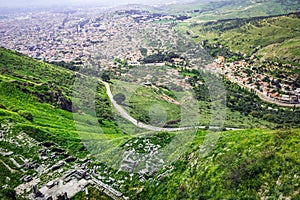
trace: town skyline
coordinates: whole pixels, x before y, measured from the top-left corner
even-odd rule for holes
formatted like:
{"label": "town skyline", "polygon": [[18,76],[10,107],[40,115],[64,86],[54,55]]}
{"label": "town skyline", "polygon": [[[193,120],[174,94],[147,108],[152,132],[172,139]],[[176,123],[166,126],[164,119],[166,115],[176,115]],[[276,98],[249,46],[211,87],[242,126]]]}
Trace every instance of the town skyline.
{"label": "town skyline", "polygon": [[[44,8],[56,6],[109,6],[116,6],[130,4],[137,4],[154,5],[169,4],[178,3],[178,1],[170,0],[161,0],[163,1],[155,0],[127,0],[123,1],[113,0],[68,0],[61,1],[57,0],[49,0],[41,1],[35,0],[29,1],[15,0],[11,0],[13,1],[9,1],[1,2],[0,8],[10,8],[8,9],[17,8],[26,8],[37,7]],[[186,0],[182,2],[189,2],[189,0]]]}

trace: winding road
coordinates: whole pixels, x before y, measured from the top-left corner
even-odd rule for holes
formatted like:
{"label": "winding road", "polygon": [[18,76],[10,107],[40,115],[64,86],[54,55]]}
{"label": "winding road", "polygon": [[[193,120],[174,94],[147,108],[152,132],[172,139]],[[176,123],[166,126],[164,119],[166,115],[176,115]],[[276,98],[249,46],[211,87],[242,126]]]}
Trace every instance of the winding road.
{"label": "winding road", "polygon": [[[125,111],[123,107],[118,104],[114,99],[109,85],[107,82],[100,80],[104,85],[106,88],[106,92],[110,100],[115,108],[123,118],[127,120],[136,126],[140,128],[146,129],[146,130],[162,132],[162,131],[171,132],[182,131],[186,130],[199,129],[204,129],[207,127],[205,126],[186,127],[172,128],[165,128],[148,125],[138,121],[131,116]],[[240,130],[242,129],[232,128],[226,128],[226,130]],[[209,129],[219,129],[219,127],[214,127],[210,126]]]}
{"label": "winding road", "polygon": [[[234,78],[232,78],[228,76],[226,76],[227,79],[233,83],[237,84],[238,85],[242,88],[246,89],[249,91],[254,90],[256,95],[262,100],[268,103],[274,104],[281,107],[287,107],[291,108],[296,107],[300,107],[300,103],[294,103],[296,104],[290,103],[285,103],[270,97],[271,96],[268,96],[262,92],[255,88],[252,88],[251,86],[243,84],[243,82],[241,81],[239,81]],[[214,64],[210,64],[205,66],[206,68],[202,70],[220,74],[225,75],[224,70],[223,72],[220,68],[216,68]]]}

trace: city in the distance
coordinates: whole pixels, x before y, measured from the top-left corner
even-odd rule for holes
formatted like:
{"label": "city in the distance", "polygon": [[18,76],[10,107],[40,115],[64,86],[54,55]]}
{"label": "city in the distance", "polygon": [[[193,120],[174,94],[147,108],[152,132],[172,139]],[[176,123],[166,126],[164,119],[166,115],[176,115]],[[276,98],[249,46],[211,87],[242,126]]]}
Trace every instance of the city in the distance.
{"label": "city in the distance", "polygon": [[187,0],[183,1],[135,0],[117,1],[100,0],[32,1],[12,0],[0,3],[0,199],[36,200],[133,199],[300,199],[300,2],[296,0]]}

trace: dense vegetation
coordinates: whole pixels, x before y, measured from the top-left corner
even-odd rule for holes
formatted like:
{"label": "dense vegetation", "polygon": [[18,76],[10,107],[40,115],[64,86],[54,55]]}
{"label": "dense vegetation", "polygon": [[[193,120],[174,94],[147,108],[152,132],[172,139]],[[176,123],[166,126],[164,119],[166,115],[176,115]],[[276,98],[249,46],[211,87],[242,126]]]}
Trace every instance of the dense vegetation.
{"label": "dense vegetation", "polygon": [[72,61],[68,63],[64,62],[65,61],[62,61],[58,62],[50,62],[50,64],[51,64],[63,67],[64,68],[69,69],[73,71],[79,71],[80,69],[80,65],[83,63],[81,62],[74,63],[76,62]]}
{"label": "dense vegetation", "polygon": [[[255,93],[242,88],[226,79],[219,78],[212,74],[209,74],[205,76],[211,76],[213,80],[218,79],[223,82],[227,93],[226,104],[229,109],[234,112],[235,111],[247,116],[250,115],[256,118],[261,119],[277,124],[276,127],[299,127],[300,121],[300,109],[292,108],[294,109],[289,109],[281,108],[275,105],[267,103],[261,100]],[[211,100],[207,84],[197,84],[198,81],[201,81],[205,83],[205,81],[201,75],[197,70],[185,70],[181,73],[186,73],[190,76],[189,81],[194,88],[195,93],[195,97],[200,101],[210,102]]]}
{"label": "dense vegetation", "polygon": [[[74,156],[81,158],[85,157],[87,153],[86,148],[81,141],[78,131],[74,124],[73,113],[71,112],[73,104],[69,104],[72,93],[72,89],[75,78],[73,72],[63,68],[41,62],[15,52],[1,48],[0,51],[0,110],[0,130],[6,134],[10,133],[12,138],[17,138],[20,133],[24,133],[38,142],[43,142],[47,141],[55,143],[59,147],[67,151],[67,155]],[[20,184],[20,179],[24,174],[11,162],[9,158],[1,155],[0,158],[1,177],[0,181],[2,186],[9,182],[9,188],[0,192],[1,200],[15,195],[10,190]],[[25,158],[38,160],[38,147],[34,146],[17,146],[3,140],[0,140],[0,146],[6,150],[21,155]],[[5,163],[12,169],[10,170],[3,163]],[[68,106],[64,107],[64,99]],[[6,177],[10,177],[12,181],[8,181]],[[109,127],[104,130],[110,132]],[[27,172],[33,174],[33,170]],[[20,159],[16,156],[15,159]],[[55,95],[59,92],[58,96]]]}
{"label": "dense vegetation", "polygon": [[[170,62],[174,62],[173,59],[175,58],[179,58],[180,56],[175,53],[171,52],[166,53],[162,52],[157,52],[159,53],[152,54],[144,57],[141,61],[145,63],[153,63]],[[144,52],[145,51],[141,52],[144,53]]]}
{"label": "dense vegetation", "polygon": [[299,199],[299,183],[300,179],[298,166],[299,166],[299,144],[300,139],[299,130],[280,130],[276,131],[246,130],[245,131],[229,132],[222,133],[218,141],[211,151],[204,155],[205,148],[200,145],[203,141],[205,135],[198,133],[192,150],[179,160],[174,163],[172,168],[166,176],[157,176],[143,186],[141,186],[142,192],[135,193],[136,199],[231,199],[260,199],[265,198],[276,199],[283,197],[294,199]]}
{"label": "dense vegetation", "polygon": [[286,109],[280,108],[271,104],[266,103],[261,100],[253,93],[239,87],[231,83],[230,81],[226,80],[226,85],[228,93],[227,105],[230,109],[239,111],[247,115],[251,115],[255,117],[263,118],[265,120],[276,123],[280,127],[299,127],[300,121],[299,122],[300,116],[300,110],[295,108],[291,109]]}

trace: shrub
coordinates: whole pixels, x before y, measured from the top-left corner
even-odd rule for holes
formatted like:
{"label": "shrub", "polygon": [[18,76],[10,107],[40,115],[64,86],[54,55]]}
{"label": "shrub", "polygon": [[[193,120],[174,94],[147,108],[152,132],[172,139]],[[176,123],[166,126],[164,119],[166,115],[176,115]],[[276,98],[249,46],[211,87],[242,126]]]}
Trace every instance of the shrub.
{"label": "shrub", "polygon": [[16,199],[16,193],[13,189],[9,188],[7,189],[5,189],[1,190],[0,195],[0,199],[5,200],[12,200]]}
{"label": "shrub", "polygon": [[0,108],[2,109],[6,109],[6,107],[2,104],[0,104]]}
{"label": "shrub", "polygon": [[116,94],[113,98],[117,103],[121,105],[126,99],[125,95],[121,93],[117,93],[119,94]]}
{"label": "shrub", "polygon": [[27,119],[27,120],[32,122],[33,120],[33,116],[30,112],[21,110],[22,111],[18,111],[18,114],[26,119]]}

